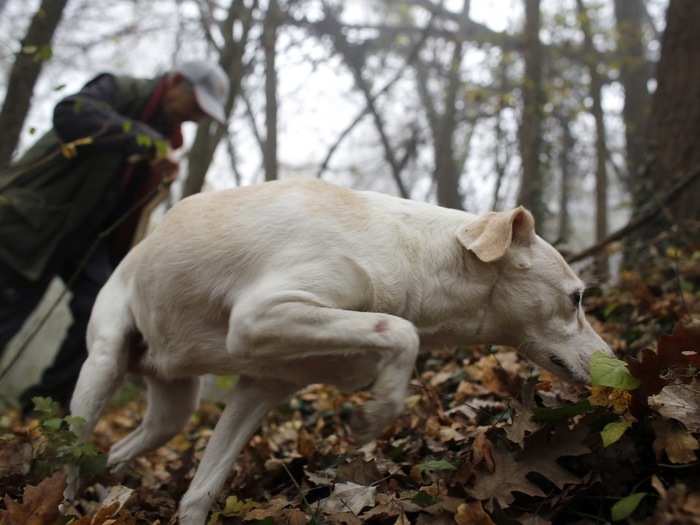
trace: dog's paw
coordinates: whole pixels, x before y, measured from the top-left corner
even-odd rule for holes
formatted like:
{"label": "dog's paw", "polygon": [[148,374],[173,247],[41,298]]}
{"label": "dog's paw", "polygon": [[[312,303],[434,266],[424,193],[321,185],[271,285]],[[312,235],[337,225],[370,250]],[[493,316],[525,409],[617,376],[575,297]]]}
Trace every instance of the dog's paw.
{"label": "dog's paw", "polygon": [[380,436],[396,415],[396,410],[393,402],[387,401],[372,400],[353,412],[350,419],[350,427],[353,433],[354,440],[361,446]]}

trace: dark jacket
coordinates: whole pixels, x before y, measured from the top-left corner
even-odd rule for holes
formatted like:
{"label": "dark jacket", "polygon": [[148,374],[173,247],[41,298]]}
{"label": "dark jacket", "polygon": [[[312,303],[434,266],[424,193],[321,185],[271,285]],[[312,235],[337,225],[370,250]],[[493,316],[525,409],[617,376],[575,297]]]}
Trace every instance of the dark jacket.
{"label": "dark jacket", "polygon": [[[147,161],[155,155],[156,144],[164,144],[165,125],[158,122],[157,115],[149,125],[139,120],[161,79],[139,79],[103,74],[90,81],[79,93],[61,101],[54,110],[54,128],[41,137],[14,165],[0,175],[0,260],[30,280],[38,280],[61,249],[62,243],[87,247],[114,212],[126,190],[122,175],[128,162],[134,162],[136,169],[129,174],[137,176],[147,171]],[[72,159],[70,149],[60,146],[90,136],[92,143],[74,146],[75,155]]]}

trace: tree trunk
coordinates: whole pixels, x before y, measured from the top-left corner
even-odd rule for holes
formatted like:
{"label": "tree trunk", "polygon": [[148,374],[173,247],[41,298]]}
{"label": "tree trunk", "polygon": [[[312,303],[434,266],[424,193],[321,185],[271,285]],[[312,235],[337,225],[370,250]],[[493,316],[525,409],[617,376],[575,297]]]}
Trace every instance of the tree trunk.
{"label": "tree trunk", "polygon": [[[662,50],[657,74],[658,84],[654,95],[648,129],[651,163],[646,171],[635,211],[641,214],[644,202],[651,202],[684,176],[700,167],[700,149],[697,144],[700,132],[700,68],[693,66],[700,63],[700,3],[696,0],[671,0],[667,13],[667,24],[662,43]],[[687,226],[690,221],[700,221],[700,182],[696,181],[667,208],[668,215],[673,221]],[[662,220],[657,222],[645,232],[648,239],[661,228],[667,229]],[[694,242],[698,241],[698,228],[696,223],[692,235]]]}
{"label": "tree trunk", "polygon": [[494,132],[495,137],[493,150],[494,168],[496,175],[496,180],[494,185],[491,208],[494,211],[500,208],[500,191],[505,178],[507,168],[510,162],[509,147],[507,140],[506,132],[503,126],[503,113],[507,106],[506,101],[506,95],[508,87],[508,74],[509,64],[511,60],[508,55],[504,51],[499,66],[499,87],[498,104],[495,117]]}
{"label": "tree trunk", "polygon": [[641,175],[645,160],[644,132],[648,117],[649,95],[647,89],[648,78],[642,28],[644,13],[643,0],[614,0],[617,31],[617,49],[620,56],[620,78],[625,94],[623,112],[625,130],[627,174],[625,183],[636,202],[636,182]]}
{"label": "tree trunk", "polygon": [[[457,209],[463,209],[463,198],[459,186],[460,172],[457,171],[457,165],[455,161],[454,142],[454,137],[456,126],[456,102],[458,91],[462,85],[461,76],[461,66],[463,54],[464,42],[459,41],[454,43],[448,76],[448,81],[443,106],[443,113],[438,126],[438,131],[434,141],[435,169],[435,177],[437,185],[437,201],[440,206]],[[464,0],[462,11],[462,29],[469,16],[470,0]]]}
{"label": "tree trunk", "polygon": [[265,146],[263,154],[264,160],[265,180],[269,181],[278,179],[277,132],[277,118],[278,110],[277,87],[276,54],[277,31],[279,17],[277,0],[270,0],[264,22],[263,35],[263,42],[265,61],[265,84],[266,106],[266,133]]}
{"label": "tree trunk", "polygon": [[[591,23],[588,12],[582,0],[576,0],[579,21],[584,37],[585,58],[590,78],[590,93],[592,100],[592,107],[591,111],[595,121],[596,131],[595,147],[596,153],[596,205],[595,242],[601,242],[608,234],[607,192],[608,181],[607,176],[607,161],[608,155],[607,150],[605,121],[602,106],[602,87],[603,81],[598,71],[597,53],[594,44]],[[598,279],[605,281],[609,276],[609,262],[606,254],[602,252],[596,259],[595,272]]]}
{"label": "tree trunk", "polygon": [[571,233],[569,206],[571,183],[575,166],[572,160],[575,142],[572,134],[570,119],[568,115],[560,115],[558,119],[562,136],[559,157],[561,180],[559,208],[558,243],[567,244],[570,239]]}
{"label": "tree trunk", "polygon": [[532,213],[537,223],[541,229],[545,218],[544,186],[540,158],[542,143],[542,118],[544,101],[543,82],[542,46],[539,36],[541,23],[540,16],[540,0],[525,0],[524,54],[525,58],[525,76],[522,89],[523,99],[523,111],[520,132],[520,145],[522,164],[522,177],[518,197],[518,202],[528,208]]}
{"label": "tree trunk", "polygon": [[[232,2],[226,19],[222,25],[222,32],[225,38],[223,46],[220,50],[219,64],[229,76],[230,90],[228,98],[225,104],[225,112],[227,120],[232,113],[241,88],[241,83],[244,73],[243,56],[253,18],[253,12],[256,7],[256,2],[249,8],[241,2]],[[183,198],[201,191],[205,181],[206,174],[210,165],[219,142],[226,133],[226,128],[214,122],[199,124],[194,142],[188,157],[188,174],[183,187]],[[234,39],[234,25],[236,21],[240,21],[242,29],[239,39]]]}
{"label": "tree trunk", "polygon": [[41,72],[44,63],[51,55],[50,44],[68,0],[42,0],[41,4],[32,19],[26,34],[22,41],[10,73],[4,102],[0,114],[0,125],[3,135],[0,145],[0,168],[8,165],[17,146],[30,104],[35,84]]}

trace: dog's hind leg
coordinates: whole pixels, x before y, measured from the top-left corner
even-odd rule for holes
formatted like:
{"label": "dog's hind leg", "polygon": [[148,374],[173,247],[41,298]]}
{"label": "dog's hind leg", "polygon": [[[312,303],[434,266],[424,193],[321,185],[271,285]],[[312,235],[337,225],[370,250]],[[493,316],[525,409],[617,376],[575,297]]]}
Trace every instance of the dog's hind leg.
{"label": "dog's hind leg", "polygon": [[265,381],[242,377],[230,394],[226,407],[217,424],[193,479],[179,506],[179,523],[183,525],[204,525],[207,513],[231,471],[234,461],[253,433],[268,410],[278,404],[294,391],[295,387],[280,381]]}
{"label": "dog's hind leg", "polygon": [[71,415],[83,418],[86,425],[77,428],[81,438],[86,439],[92,432],[101,412],[124,377],[128,365],[129,338],[135,329],[129,305],[129,290],[116,271],[100,292],[92,312],[87,331],[87,339],[88,357],[82,367],[70,404]]}
{"label": "dog's hind leg", "polygon": [[[88,357],[82,367],[70,404],[71,416],[83,418],[84,424],[72,423],[72,430],[82,439],[89,437],[103,409],[123,379],[128,365],[129,337],[134,331],[134,325],[129,306],[129,290],[115,272],[100,292],[94,306],[88,326],[87,341]],[[79,486],[79,473],[77,467],[71,465],[68,469],[67,487],[63,495],[69,500],[75,499]]]}
{"label": "dog's hind leg", "polygon": [[146,413],[142,422],[136,429],[112,447],[109,452],[108,465],[112,466],[127,462],[141,454],[159,447],[165,443],[183,429],[199,402],[199,377],[191,377],[181,378],[169,381],[151,377],[147,377],[148,392]]}

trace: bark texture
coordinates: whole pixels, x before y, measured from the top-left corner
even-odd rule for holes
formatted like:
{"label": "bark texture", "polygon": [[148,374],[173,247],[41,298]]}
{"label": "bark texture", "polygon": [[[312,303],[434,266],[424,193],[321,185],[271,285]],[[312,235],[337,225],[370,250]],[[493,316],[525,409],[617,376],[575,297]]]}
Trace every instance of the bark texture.
{"label": "bark texture", "polygon": [[[700,136],[700,70],[697,66],[700,62],[700,3],[696,0],[671,0],[667,13],[667,24],[662,43],[662,51],[657,73],[658,85],[654,95],[648,131],[651,159],[639,189],[636,213],[640,214],[645,206],[682,178],[700,167],[700,148],[697,141]],[[681,224],[700,220],[700,184],[697,180],[666,208],[668,219]],[[697,227],[693,230],[694,240],[699,240]]]}
{"label": "bark texture", "polygon": [[522,87],[523,105],[523,111],[520,132],[520,147],[522,163],[522,175],[518,198],[518,203],[523,205],[531,211],[537,224],[541,227],[545,218],[544,186],[543,173],[541,167],[540,157],[542,146],[542,117],[544,100],[543,83],[543,59],[542,46],[539,35],[541,25],[540,0],[525,0],[525,8],[524,53],[525,59],[525,76]]}
{"label": "bark texture", "polygon": [[[4,102],[0,114],[0,127],[3,131],[3,138],[0,142],[0,168],[8,165],[17,146],[24,123],[30,107],[31,100],[36,82],[41,72],[44,63],[51,55],[51,42],[56,29],[60,22],[67,0],[43,0],[31,21],[25,36],[22,41],[11,70]],[[4,2],[0,7],[4,7]]]}

